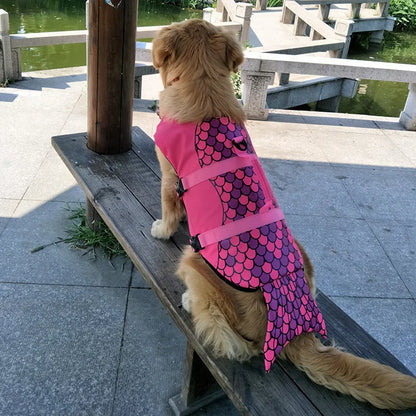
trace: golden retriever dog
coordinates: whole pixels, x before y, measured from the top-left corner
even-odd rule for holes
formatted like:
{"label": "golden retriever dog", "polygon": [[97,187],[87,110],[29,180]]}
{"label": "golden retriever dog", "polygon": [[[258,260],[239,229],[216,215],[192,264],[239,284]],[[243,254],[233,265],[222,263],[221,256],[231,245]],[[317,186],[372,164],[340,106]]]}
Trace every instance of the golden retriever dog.
{"label": "golden retriever dog", "polygon": [[[230,77],[231,72],[236,72],[243,61],[242,49],[232,35],[209,23],[196,19],[170,25],[161,30],[153,41],[152,56],[153,64],[160,72],[164,87],[160,95],[160,116],[162,120],[170,120],[186,127],[190,123],[201,123],[205,120],[217,117],[225,117],[237,123],[244,123],[245,115],[242,107],[235,97]],[[183,306],[192,316],[196,333],[204,345],[211,349],[216,355],[238,360],[247,360],[256,355],[263,353],[268,318],[264,296],[260,290],[242,291],[221,279],[200,254],[187,247],[184,252],[177,273],[188,288],[183,296]],[[345,394],[349,394],[362,401],[367,401],[379,408],[403,409],[416,406],[416,379],[373,361],[360,358],[331,346],[325,346],[311,331],[294,337],[281,351],[279,358],[288,359],[315,382]],[[162,172],[162,219],[154,221],[151,234],[156,238],[167,239],[171,237],[186,214],[183,204],[177,193],[178,174],[157,145],[156,149]],[[313,296],[315,290],[312,264],[301,245],[296,243],[303,257],[304,277]],[[164,129],[164,134],[169,136],[169,130]],[[193,141],[188,146],[196,146]]]}

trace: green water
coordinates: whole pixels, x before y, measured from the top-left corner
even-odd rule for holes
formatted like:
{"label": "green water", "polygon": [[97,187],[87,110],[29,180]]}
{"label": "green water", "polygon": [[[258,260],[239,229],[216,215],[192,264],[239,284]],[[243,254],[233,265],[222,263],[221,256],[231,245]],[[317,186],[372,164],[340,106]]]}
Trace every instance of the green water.
{"label": "green water", "polygon": [[[340,113],[367,114],[383,116],[398,117],[403,109],[405,104],[408,93],[408,83],[390,82],[371,80],[360,80],[358,91],[354,98],[342,98],[339,108]],[[377,48],[369,49],[357,43],[350,48],[349,59],[370,60],[399,63],[416,64],[416,34],[412,33],[397,33],[385,32],[382,48]]]}
{"label": "green water", "polygon": [[[9,14],[11,34],[18,33],[47,32],[86,29],[85,18],[85,0],[0,0],[0,9],[6,10]],[[21,64],[23,72],[45,69],[61,68],[86,65],[86,57],[85,44],[69,44],[21,49]],[[187,18],[197,18],[202,17],[202,11],[188,10],[175,7],[156,0],[150,1],[139,0],[138,21],[138,26],[152,26],[169,24],[176,21],[181,21]]]}
{"label": "green water", "polygon": [[[85,0],[0,0],[0,7],[8,12],[10,19],[10,33],[25,33],[85,29]],[[358,92],[355,98],[351,99],[342,98],[339,112],[368,114],[388,116],[398,116],[404,107],[408,91],[408,84],[401,83],[361,80]],[[73,44],[21,49],[21,63],[23,72],[34,70],[81,66],[86,64],[85,44]],[[364,48],[357,43],[350,52],[349,58],[354,59],[407,63],[416,64],[416,34],[386,33],[382,49],[378,51]],[[139,0],[138,21],[138,26],[149,26],[162,25],[188,18],[195,18],[203,16],[201,11],[181,9],[167,4],[160,0]]]}

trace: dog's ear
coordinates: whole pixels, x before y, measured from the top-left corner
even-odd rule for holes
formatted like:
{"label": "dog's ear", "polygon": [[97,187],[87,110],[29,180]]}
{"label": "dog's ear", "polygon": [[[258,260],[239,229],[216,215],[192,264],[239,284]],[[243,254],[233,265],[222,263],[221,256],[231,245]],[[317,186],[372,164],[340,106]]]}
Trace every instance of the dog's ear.
{"label": "dog's ear", "polygon": [[171,57],[175,58],[175,52],[176,48],[177,38],[175,31],[171,25],[160,30],[157,36],[153,39],[152,46],[152,58],[153,66],[158,69],[165,65],[169,59]]}
{"label": "dog's ear", "polygon": [[223,33],[226,38],[226,54],[225,59],[230,70],[237,74],[239,66],[243,63],[244,59],[244,55],[242,49],[240,45],[232,34],[228,33]]}

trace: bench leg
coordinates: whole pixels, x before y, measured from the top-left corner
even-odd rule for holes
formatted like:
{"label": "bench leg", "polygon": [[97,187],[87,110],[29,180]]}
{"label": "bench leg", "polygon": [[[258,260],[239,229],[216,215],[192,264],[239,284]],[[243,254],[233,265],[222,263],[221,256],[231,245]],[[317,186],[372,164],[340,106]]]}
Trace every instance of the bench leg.
{"label": "bench leg", "polygon": [[181,393],[169,399],[170,406],[176,416],[183,416],[190,415],[202,407],[224,396],[225,394],[195,351],[188,343],[187,348],[183,384]]}
{"label": "bench leg", "polygon": [[101,220],[101,218],[96,210],[93,205],[87,197],[86,202],[86,213],[85,211],[86,221],[87,225],[94,231],[98,231]]}

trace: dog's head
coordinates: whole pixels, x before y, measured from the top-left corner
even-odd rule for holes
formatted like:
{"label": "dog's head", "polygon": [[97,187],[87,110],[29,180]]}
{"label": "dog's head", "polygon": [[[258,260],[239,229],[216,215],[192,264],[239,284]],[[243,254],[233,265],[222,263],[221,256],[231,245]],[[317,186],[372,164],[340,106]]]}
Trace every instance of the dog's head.
{"label": "dog's head", "polygon": [[177,78],[197,79],[203,77],[215,79],[221,76],[229,76],[230,72],[237,72],[239,66],[244,60],[242,49],[233,35],[203,20],[192,19],[163,28],[153,40],[152,57],[154,67],[159,70],[165,87],[169,85]]}

